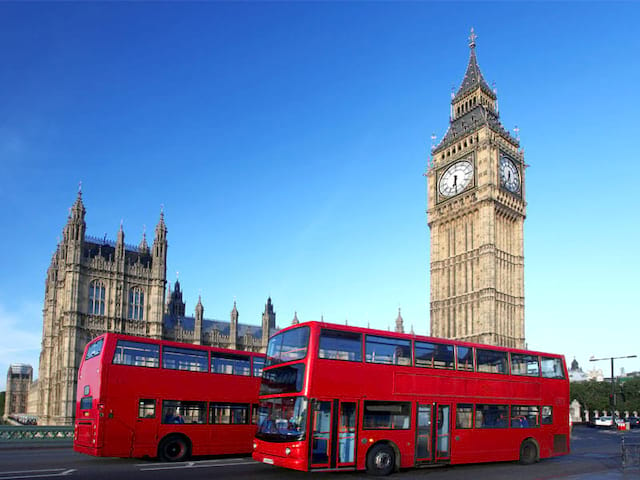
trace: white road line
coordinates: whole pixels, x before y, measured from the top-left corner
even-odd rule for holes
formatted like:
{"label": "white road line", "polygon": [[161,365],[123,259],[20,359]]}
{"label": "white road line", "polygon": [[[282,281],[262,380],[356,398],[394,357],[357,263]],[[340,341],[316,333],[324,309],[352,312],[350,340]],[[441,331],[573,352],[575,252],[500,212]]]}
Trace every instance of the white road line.
{"label": "white road line", "polygon": [[[71,475],[76,469],[46,469],[44,470],[30,470],[22,471],[0,472],[0,480],[13,480],[20,479],[43,478],[47,478]],[[49,472],[51,473],[44,473]]]}
{"label": "white road line", "polygon": [[218,463],[214,463],[216,464],[201,462],[190,462],[186,464],[179,465],[173,464],[170,466],[155,466],[144,468],[145,467],[140,468],[140,471],[147,471],[170,470],[192,468],[211,468],[227,466],[258,464],[254,461],[245,461],[243,462]]}
{"label": "white road line", "polygon": [[161,466],[173,466],[189,464],[204,463],[211,464],[227,462],[232,461],[244,461],[249,459],[252,457],[230,457],[232,458],[219,459],[203,460],[196,462],[191,461],[187,462],[158,462],[160,463],[152,462],[148,462],[134,465],[137,467]]}

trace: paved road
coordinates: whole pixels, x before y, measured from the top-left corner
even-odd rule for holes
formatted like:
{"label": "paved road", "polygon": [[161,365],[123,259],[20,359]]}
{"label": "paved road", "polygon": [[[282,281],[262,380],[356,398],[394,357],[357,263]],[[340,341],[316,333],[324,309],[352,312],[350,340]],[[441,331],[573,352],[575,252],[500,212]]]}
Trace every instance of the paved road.
{"label": "paved road", "polygon": [[[35,479],[53,479],[64,477],[69,479],[166,480],[178,478],[182,480],[215,479],[215,480],[261,478],[265,480],[296,479],[317,480],[350,480],[370,478],[362,472],[312,474],[286,470],[254,462],[248,457],[212,457],[198,458],[191,462],[171,464],[151,460],[129,459],[95,458],[72,452],[69,442],[55,445],[49,443],[36,445],[24,442],[19,444],[0,443],[0,480]],[[625,471],[621,468],[620,451],[620,441],[623,434],[629,441],[640,442],[640,429],[626,434],[618,432],[577,427],[572,434],[572,455],[544,460],[534,465],[524,466],[515,463],[483,464],[406,470],[393,474],[389,479],[459,480],[472,478],[498,480],[601,480],[640,479],[640,469],[636,467]]]}

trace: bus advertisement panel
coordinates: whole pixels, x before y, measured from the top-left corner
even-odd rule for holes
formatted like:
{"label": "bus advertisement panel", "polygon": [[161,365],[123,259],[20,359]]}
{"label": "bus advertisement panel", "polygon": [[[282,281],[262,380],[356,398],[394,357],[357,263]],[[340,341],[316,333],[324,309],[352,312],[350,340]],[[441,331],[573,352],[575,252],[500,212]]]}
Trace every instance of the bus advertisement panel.
{"label": "bus advertisement panel", "polygon": [[260,392],[260,408],[253,457],[257,461],[302,471],[363,469],[378,475],[388,474],[399,468],[435,464],[454,464],[518,460],[522,463],[532,463],[540,459],[569,453],[569,384],[564,357],[557,355],[317,322],[307,322],[284,329],[270,339]]}
{"label": "bus advertisement panel", "polygon": [[256,427],[258,390],[264,359],[262,354],[193,345],[110,333],[105,333],[87,344],[78,374],[76,414],[73,450],[90,455],[112,457],[159,457],[166,461],[180,461],[194,455],[250,453]]}

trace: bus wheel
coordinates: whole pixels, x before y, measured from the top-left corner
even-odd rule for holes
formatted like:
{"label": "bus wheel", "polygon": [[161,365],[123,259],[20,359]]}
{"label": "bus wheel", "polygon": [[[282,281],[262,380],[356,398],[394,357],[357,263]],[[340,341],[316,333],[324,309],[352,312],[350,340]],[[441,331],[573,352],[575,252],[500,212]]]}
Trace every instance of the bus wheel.
{"label": "bus wheel", "polygon": [[185,460],[189,455],[189,447],[185,438],[177,435],[171,435],[162,440],[158,448],[158,455],[160,459],[169,462],[177,462]]}
{"label": "bus wheel", "polygon": [[373,447],[369,452],[367,456],[366,469],[368,474],[379,476],[385,476],[390,474],[393,470],[395,466],[395,455],[393,449],[389,446],[385,444],[380,444]]}
{"label": "bus wheel", "polygon": [[529,440],[525,440],[522,444],[520,450],[520,454],[519,463],[524,465],[528,465],[536,462],[538,454],[537,447],[533,441]]}

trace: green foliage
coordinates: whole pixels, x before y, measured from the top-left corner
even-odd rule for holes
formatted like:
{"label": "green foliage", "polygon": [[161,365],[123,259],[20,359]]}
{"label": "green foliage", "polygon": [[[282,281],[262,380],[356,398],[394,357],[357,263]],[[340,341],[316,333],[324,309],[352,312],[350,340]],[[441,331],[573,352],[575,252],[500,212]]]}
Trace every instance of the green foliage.
{"label": "green foliage", "polygon": [[[570,384],[570,391],[571,399],[577,399],[584,409],[593,410],[610,410],[609,397],[611,393],[611,382],[598,382],[591,380],[586,382],[574,382]],[[628,379],[623,379],[623,382],[616,382],[614,390],[616,394],[616,409],[622,412],[626,410],[630,412],[636,411],[640,411],[640,378],[630,378]]]}

